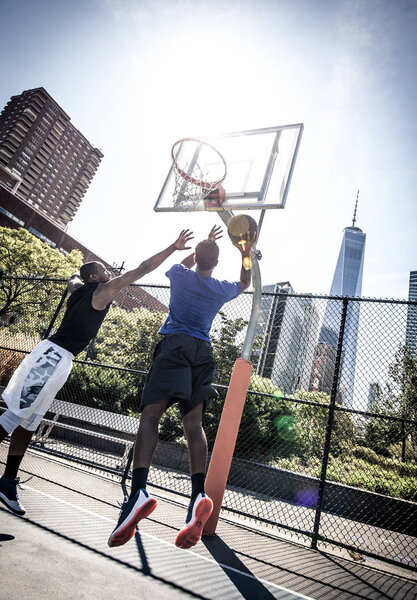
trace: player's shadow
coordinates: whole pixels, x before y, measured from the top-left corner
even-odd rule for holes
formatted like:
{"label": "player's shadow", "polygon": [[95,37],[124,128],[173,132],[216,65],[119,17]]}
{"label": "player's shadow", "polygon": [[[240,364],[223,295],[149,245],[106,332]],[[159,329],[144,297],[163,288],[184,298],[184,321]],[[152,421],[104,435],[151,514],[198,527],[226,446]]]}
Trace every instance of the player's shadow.
{"label": "player's shadow", "polygon": [[202,542],[218,564],[243,597],[248,600],[275,600],[275,596],[269,591],[261,581],[254,576],[244,563],[240,560],[236,554],[217,534],[210,536],[206,535],[202,537]]}
{"label": "player's shadow", "polygon": [[142,570],[143,574],[147,575],[151,575],[151,570],[142,541],[140,535],[139,531],[137,530],[135,534],[135,541],[138,551],[139,555],[142,565]]}

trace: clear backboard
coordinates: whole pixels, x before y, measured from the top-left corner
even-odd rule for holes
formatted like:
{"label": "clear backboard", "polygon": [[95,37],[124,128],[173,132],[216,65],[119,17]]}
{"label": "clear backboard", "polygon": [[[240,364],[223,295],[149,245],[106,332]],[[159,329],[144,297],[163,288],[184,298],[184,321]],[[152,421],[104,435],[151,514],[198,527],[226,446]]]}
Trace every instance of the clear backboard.
{"label": "clear backboard", "polygon": [[[274,208],[284,208],[295,164],[303,130],[303,123],[237,132],[199,139],[213,146],[224,158],[227,168],[227,174],[223,184],[226,194],[222,207],[226,210],[242,210]],[[188,210],[199,211],[206,210],[203,199],[190,206],[185,206],[174,199],[175,185],[175,171],[172,165],[168,173],[154,208],[155,212]],[[185,150],[185,145],[179,143],[175,149],[175,159],[180,159]],[[206,166],[215,173],[222,165],[211,164]],[[198,151],[190,160],[192,165],[198,158]]]}

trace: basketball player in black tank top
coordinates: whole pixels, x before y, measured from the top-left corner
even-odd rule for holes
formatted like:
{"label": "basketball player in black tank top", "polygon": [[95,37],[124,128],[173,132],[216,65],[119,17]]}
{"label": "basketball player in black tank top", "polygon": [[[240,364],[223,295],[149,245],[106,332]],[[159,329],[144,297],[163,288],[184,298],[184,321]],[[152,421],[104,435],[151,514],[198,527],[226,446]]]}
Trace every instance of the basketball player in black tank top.
{"label": "basketball player in black tank top", "polygon": [[19,467],[33,434],[60,388],[64,385],[71,371],[73,358],[82,351],[97,334],[113,300],[121,290],[155,269],[172,254],[177,250],[185,250],[191,247],[186,245],[193,237],[189,230],[183,230],[176,241],[167,248],[143,262],[135,269],[113,278],[101,262],[89,262],[82,265],[79,275],[74,275],[67,281],[70,295],[62,322],[56,333],[39,343],[17,368],[2,395],[8,408],[0,417],[0,442],[11,434],[9,450],[4,474],[0,479],[0,499],[12,512],[22,515],[25,511],[17,496],[17,486],[19,482],[17,475]]}

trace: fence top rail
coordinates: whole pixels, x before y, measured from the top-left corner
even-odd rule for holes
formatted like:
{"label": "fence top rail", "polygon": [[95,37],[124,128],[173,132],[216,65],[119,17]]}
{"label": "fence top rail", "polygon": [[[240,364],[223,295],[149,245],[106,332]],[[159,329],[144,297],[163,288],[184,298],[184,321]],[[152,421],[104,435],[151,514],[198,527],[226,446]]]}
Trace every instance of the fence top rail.
{"label": "fence top rail", "polygon": [[[393,304],[417,306],[417,301],[402,299],[376,298],[371,298],[355,296],[345,296],[305,293],[270,292],[269,292],[262,291],[262,296],[303,298],[312,299],[328,300],[371,303],[384,304]],[[33,276],[19,276],[5,275],[0,273],[0,280],[23,280],[44,282],[67,283],[67,279],[59,278],[45,278]],[[127,287],[134,287],[160,289],[170,290],[170,286],[166,284],[142,284],[134,283]],[[252,291],[245,291],[243,295],[253,295]]]}

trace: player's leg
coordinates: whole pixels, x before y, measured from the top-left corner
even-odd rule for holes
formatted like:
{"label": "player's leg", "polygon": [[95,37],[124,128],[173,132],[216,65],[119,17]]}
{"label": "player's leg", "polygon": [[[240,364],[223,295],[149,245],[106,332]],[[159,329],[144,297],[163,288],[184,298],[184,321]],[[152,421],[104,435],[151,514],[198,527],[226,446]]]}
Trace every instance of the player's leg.
{"label": "player's leg", "polygon": [[147,478],[149,470],[158,441],[158,430],[160,420],[168,405],[168,399],[156,404],[150,404],[143,407],[139,427],[134,446],[133,455],[133,466],[131,491],[129,500],[135,495],[138,489],[146,489]]}
{"label": "player's leg", "polygon": [[203,475],[203,481],[199,484],[195,483],[192,492],[192,499],[199,493],[204,491],[204,481],[207,459],[207,442],[204,430],[202,424],[202,417],[204,402],[202,402],[187,413],[183,417],[182,421],[185,435],[187,439],[192,483],[193,485],[193,477]]}
{"label": "player's leg", "polygon": [[190,462],[191,482],[192,487],[191,498],[186,518],[185,524],[178,534],[175,543],[178,547],[186,549],[190,548],[196,544],[201,538],[203,528],[213,509],[213,505],[211,499],[206,496],[204,487],[207,458],[207,443],[205,433],[201,422],[203,410],[205,403],[203,400],[202,402],[183,415],[183,427],[187,439]]}
{"label": "player's leg", "polygon": [[2,416],[2,424],[0,427],[0,433],[5,431],[7,435],[11,434],[9,449],[3,476],[0,479],[0,501],[13,512],[20,515],[25,514],[25,510],[19,499],[17,488],[20,480],[17,476],[20,465],[34,433],[42,419],[42,415],[35,415],[26,419],[21,418],[7,410]]}
{"label": "player's leg", "polygon": [[207,456],[207,443],[205,433],[202,426],[202,416],[210,398],[216,397],[217,393],[212,386],[215,368],[215,362],[213,357],[211,344],[203,340],[194,339],[192,357],[192,392],[189,402],[180,402],[180,406],[183,422],[184,431],[187,438],[190,461],[190,467],[192,488],[191,499],[184,526],[177,536],[175,543],[182,548],[189,548],[193,546],[200,540],[204,526],[212,512],[213,506],[212,500],[206,496],[204,487]]}
{"label": "player's leg", "polygon": [[72,368],[73,355],[69,352],[47,340],[43,340],[25,358],[14,372],[6,388],[2,391],[2,396],[8,406],[8,410],[0,416],[0,440],[4,439],[4,431],[11,435],[11,438],[5,474],[0,480],[0,499],[12,510],[18,514],[24,514],[24,509],[17,496],[17,486],[19,482],[17,473],[24,455],[28,447],[33,434],[56,395],[66,381]]}
{"label": "player's leg", "polygon": [[128,542],[134,536],[138,522],[150,515],[156,507],[157,501],[148,494],[146,488],[148,473],[158,441],[158,432],[159,422],[168,404],[168,398],[160,403],[144,405],[134,446],[133,459],[132,483],[130,496],[122,504],[118,521],[116,526],[109,538],[108,543],[110,547],[120,546]]}

